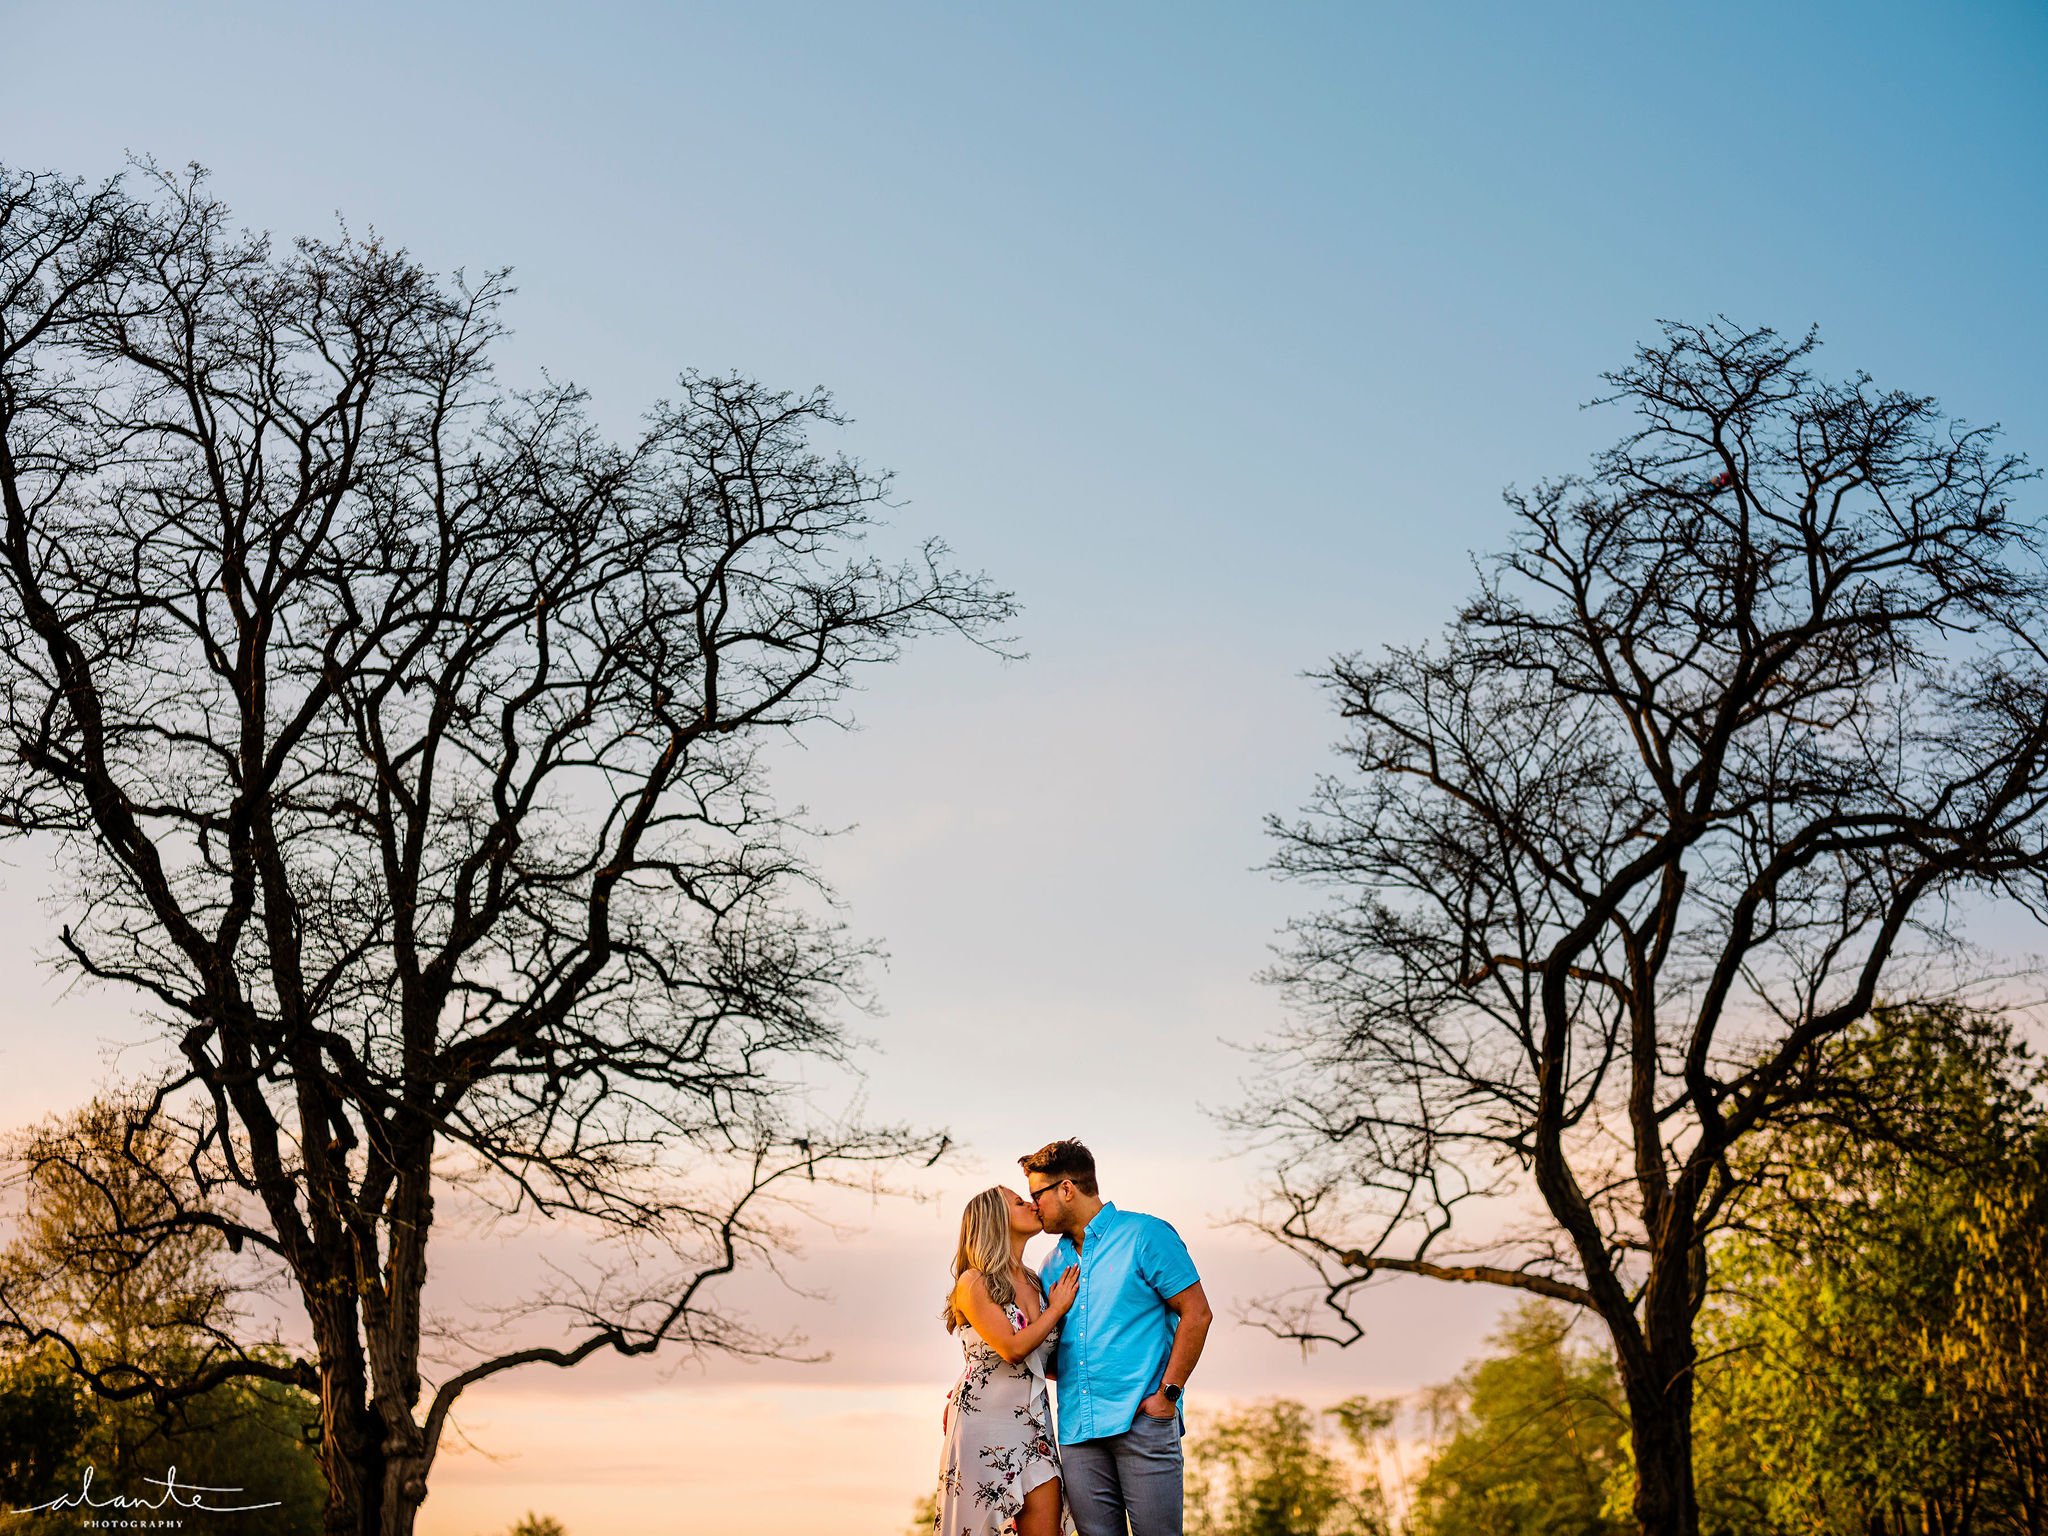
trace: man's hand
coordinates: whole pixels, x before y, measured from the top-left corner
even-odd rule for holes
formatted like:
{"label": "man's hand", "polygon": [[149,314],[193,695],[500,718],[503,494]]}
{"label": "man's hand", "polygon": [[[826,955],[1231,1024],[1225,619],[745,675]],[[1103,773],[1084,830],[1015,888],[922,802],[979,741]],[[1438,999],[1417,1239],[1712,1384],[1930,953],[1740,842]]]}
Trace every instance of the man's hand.
{"label": "man's hand", "polygon": [[1155,1419],[1169,1419],[1175,1417],[1177,1411],[1174,1404],[1161,1392],[1155,1392],[1141,1401],[1140,1412]]}

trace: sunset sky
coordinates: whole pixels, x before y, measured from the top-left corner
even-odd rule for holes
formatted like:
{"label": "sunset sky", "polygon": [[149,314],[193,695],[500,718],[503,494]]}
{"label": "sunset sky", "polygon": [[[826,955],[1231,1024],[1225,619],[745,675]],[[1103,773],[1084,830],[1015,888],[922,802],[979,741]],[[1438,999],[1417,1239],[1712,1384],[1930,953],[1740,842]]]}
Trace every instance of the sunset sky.
{"label": "sunset sky", "polygon": [[[1822,367],[1926,392],[2048,459],[2048,10],[2036,4],[1320,5],[58,5],[1,2],[0,160],[100,177],[131,152],[205,164],[240,219],[283,235],[370,226],[439,269],[513,267],[507,374],[581,382],[601,419],[625,426],[687,366],[830,389],[855,420],[844,446],[896,474],[901,535],[937,534],[1022,600],[1018,663],[938,642],[868,679],[853,733],[817,732],[775,764],[782,795],[841,833],[816,850],[854,928],[886,948],[862,1089],[869,1115],[949,1128],[961,1153],[920,1177],[924,1199],[834,1205],[789,1271],[809,1300],[758,1276],[728,1290],[734,1304],[806,1332],[827,1363],[618,1365],[504,1379],[467,1397],[423,1515],[424,1536],[496,1534],[528,1507],[558,1516],[574,1536],[896,1532],[931,1481],[958,1348],[935,1322],[961,1202],[1048,1138],[1076,1134],[1096,1149],[1106,1196],[1180,1227],[1220,1316],[1188,1401],[1402,1392],[1449,1377],[1479,1346],[1497,1309],[1492,1295],[1393,1283],[1376,1292],[1363,1345],[1311,1358],[1238,1322],[1245,1302],[1298,1282],[1298,1266],[1229,1221],[1256,1204],[1259,1162],[1233,1154],[1216,1121],[1280,1004],[1254,980],[1277,928],[1313,898],[1265,877],[1261,817],[1301,803],[1337,729],[1308,673],[1337,652],[1422,640],[1446,620],[1505,525],[1501,487],[1575,469],[1622,426],[1581,406],[1663,316],[1823,330]],[[0,1126],[79,1102],[149,1033],[115,994],[57,994],[42,870],[15,849],[1,876]],[[452,1235],[434,1265],[446,1301],[529,1271],[559,1238]]]}

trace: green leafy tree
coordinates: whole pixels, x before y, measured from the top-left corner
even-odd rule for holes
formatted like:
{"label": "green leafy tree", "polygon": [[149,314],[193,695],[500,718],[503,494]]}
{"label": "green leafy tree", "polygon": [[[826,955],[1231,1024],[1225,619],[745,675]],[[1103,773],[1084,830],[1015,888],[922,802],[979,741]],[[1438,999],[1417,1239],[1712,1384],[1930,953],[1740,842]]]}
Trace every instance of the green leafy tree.
{"label": "green leafy tree", "polygon": [[2029,1142],[2009,1163],[2009,1175],[1977,1189],[1961,1226],[1965,1261],[1956,1278],[1956,1310],[1939,1358],[1953,1372],[1955,1416],[1962,1422],[1977,1425],[1996,1451],[2002,1528],[2037,1536],[2048,1529],[2048,1127],[2037,1127]]}
{"label": "green leafy tree", "polygon": [[1430,1395],[1438,1447],[1418,1486],[1409,1524],[1414,1536],[1620,1536],[1629,1523],[1611,1511],[1613,1492],[1625,1464],[1628,1427],[1623,1395],[1612,1363],[1603,1351],[1576,1343],[1571,1336],[1575,1314],[1553,1303],[1534,1301],[1522,1305],[1490,1339],[1495,1353],[1468,1366],[1453,1382]]}
{"label": "green leafy tree", "polygon": [[9,1508],[26,1507],[48,1496],[48,1491],[72,1476],[90,1417],[75,1378],[48,1349],[0,1352],[0,1503]]}
{"label": "green leafy tree", "polygon": [[1919,1213],[1896,1208],[1856,1213],[1870,1223],[1854,1251],[1841,1254],[1746,1245],[1724,1257],[1721,1276],[1737,1290],[1708,1312],[1702,1334],[1710,1364],[1702,1371],[1699,1434],[1703,1530],[1733,1533],[1755,1530],[1902,1536],[1967,1529],[1964,1513],[1979,1502],[1988,1450],[1979,1434],[1955,1423],[1923,1339],[1946,1335],[1958,1252],[1954,1207]]}
{"label": "green leafy tree", "polygon": [[1950,1007],[1883,1008],[1834,1047],[1820,1070],[1834,1085],[1809,1122],[1783,1130],[1760,1147],[1738,1229],[1716,1245],[1717,1295],[1704,1316],[1699,1444],[1703,1529],[1850,1536],[1921,1536],[1925,1533],[2039,1532],[2048,1400],[2039,1364],[2048,1354],[2048,1259],[2039,1231],[2048,1196],[2040,1161],[2039,1073],[2004,1018]]}
{"label": "green leafy tree", "polygon": [[566,1530],[560,1521],[552,1517],[530,1512],[512,1527],[509,1536],[566,1536]]}
{"label": "green leafy tree", "polygon": [[[320,1530],[326,1490],[307,1432],[317,1422],[318,1406],[307,1395],[273,1383],[231,1383],[184,1401],[159,1418],[140,1410],[123,1413],[80,1388],[77,1376],[48,1348],[0,1354],[0,1507],[25,1511],[79,1489],[86,1468],[93,1471],[95,1496],[154,1498],[173,1467],[179,1485],[241,1490],[248,1502],[264,1504],[260,1517],[263,1536],[312,1536]],[[76,1513],[0,1516],[0,1531],[37,1535],[79,1529]],[[123,1476],[110,1475],[117,1444],[128,1458]]]}
{"label": "green leafy tree", "polygon": [[24,1197],[20,1234],[0,1259],[0,1308],[31,1338],[38,1332],[97,1394],[90,1451],[101,1474],[120,1480],[135,1470],[142,1443],[162,1431],[147,1395],[147,1377],[193,1370],[234,1323],[233,1290],[221,1263],[227,1252],[218,1235],[198,1226],[172,1227],[167,1219],[195,1201],[170,1134],[137,1103],[101,1096],[72,1114],[50,1119],[17,1139],[14,1160]]}
{"label": "green leafy tree", "polygon": [[1389,1536],[1391,1524],[1373,1453],[1378,1439],[1392,1426],[1392,1406],[1357,1397],[1319,1416],[1298,1402],[1283,1399],[1259,1403],[1221,1416],[1190,1439],[1186,1527],[1192,1536]]}
{"label": "green leafy tree", "polygon": [[[2048,1129],[2043,1126],[2040,1070],[2006,1018],[1957,1006],[1882,1006],[1806,1065],[1812,1088],[1806,1115],[1754,1143],[1730,1173],[1744,1191],[1711,1255],[1715,1289],[1702,1316],[1695,1444],[1702,1530],[1718,1536],[2040,1536],[2048,1427]],[[1440,1446],[1420,1484],[1410,1527],[1415,1536],[1513,1536],[1619,1530],[1635,1494],[1623,1398],[1606,1359],[1568,1344],[1569,1313],[1540,1303],[1520,1313],[1494,1341],[1495,1351],[1435,1394]]]}
{"label": "green leafy tree", "polygon": [[[104,1096],[22,1135],[13,1150],[24,1201],[18,1235],[0,1259],[0,1304],[35,1343],[13,1352],[0,1370],[0,1450],[11,1505],[45,1503],[89,1466],[104,1493],[147,1498],[174,1467],[179,1482],[242,1490],[264,1510],[265,1529],[283,1536],[318,1531],[326,1498],[313,1440],[320,1409],[310,1394],[279,1381],[231,1377],[196,1395],[161,1398],[149,1391],[149,1377],[192,1379],[207,1368],[228,1334],[243,1331],[227,1245],[204,1227],[169,1224],[170,1213],[203,1209],[171,1138],[141,1103]],[[251,1346],[282,1365],[287,1353],[274,1344]]]}

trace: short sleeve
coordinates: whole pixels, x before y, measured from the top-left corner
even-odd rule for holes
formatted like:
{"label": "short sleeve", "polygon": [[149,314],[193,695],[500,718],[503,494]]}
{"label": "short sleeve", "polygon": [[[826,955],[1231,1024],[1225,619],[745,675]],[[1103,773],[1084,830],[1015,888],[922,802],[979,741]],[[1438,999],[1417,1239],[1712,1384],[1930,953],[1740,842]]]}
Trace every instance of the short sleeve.
{"label": "short sleeve", "polygon": [[1140,1276],[1163,1299],[1172,1297],[1198,1282],[1199,1275],[1184,1244],[1173,1227],[1165,1221],[1154,1218],[1147,1221],[1138,1245],[1137,1266]]}

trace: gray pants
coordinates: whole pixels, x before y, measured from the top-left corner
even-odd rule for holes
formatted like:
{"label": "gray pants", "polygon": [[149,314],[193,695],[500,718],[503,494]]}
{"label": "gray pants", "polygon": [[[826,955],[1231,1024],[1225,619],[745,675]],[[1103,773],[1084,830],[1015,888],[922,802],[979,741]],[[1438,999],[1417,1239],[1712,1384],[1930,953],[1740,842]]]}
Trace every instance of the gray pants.
{"label": "gray pants", "polygon": [[1161,1420],[1140,1412],[1128,1432],[1060,1446],[1065,1495],[1080,1536],[1152,1536],[1183,1536],[1182,1428],[1179,1417]]}

